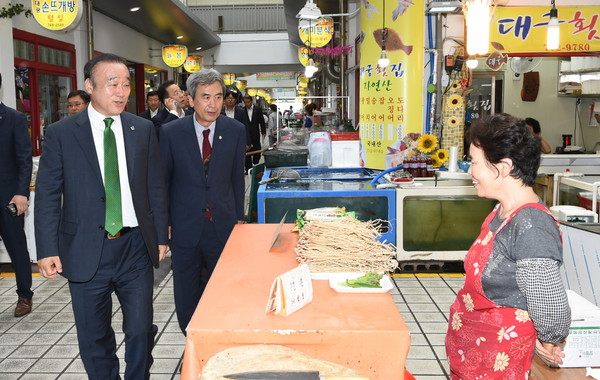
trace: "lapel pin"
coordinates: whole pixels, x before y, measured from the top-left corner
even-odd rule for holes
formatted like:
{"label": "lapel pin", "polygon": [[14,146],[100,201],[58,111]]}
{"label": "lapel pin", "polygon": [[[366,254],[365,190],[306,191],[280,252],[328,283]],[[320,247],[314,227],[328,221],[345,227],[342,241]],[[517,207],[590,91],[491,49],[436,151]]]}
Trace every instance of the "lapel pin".
{"label": "lapel pin", "polygon": [[217,137],[220,139],[218,140],[222,140],[222,136]]}
{"label": "lapel pin", "polygon": [[132,126],[129,128],[133,131],[135,131],[135,126]]}

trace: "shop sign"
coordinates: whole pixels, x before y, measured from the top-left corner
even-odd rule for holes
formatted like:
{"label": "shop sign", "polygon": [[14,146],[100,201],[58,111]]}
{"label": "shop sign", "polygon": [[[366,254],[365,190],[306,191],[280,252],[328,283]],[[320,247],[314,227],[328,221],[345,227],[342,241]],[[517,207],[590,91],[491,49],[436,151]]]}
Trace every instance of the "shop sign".
{"label": "shop sign", "polygon": [[600,51],[600,6],[562,7],[557,7],[560,30],[560,44],[558,50],[546,50],[547,25],[549,20],[550,6],[545,7],[496,7],[495,14],[490,30],[490,40],[491,46],[490,51],[498,50],[507,54],[528,53],[563,53],[575,56],[579,53],[594,52]]}
{"label": "shop sign", "polygon": [[184,45],[167,45],[162,47],[162,56],[164,63],[170,67],[175,68],[181,66],[186,61],[187,57],[187,47]]}
{"label": "shop sign", "polygon": [[81,5],[81,1],[77,0],[32,0],[32,12],[36,21],[44,28],[55,31],[69,31],[75,28],[78,24],[81,18],[83,11]]}
{"label": "shop sign", "polygon": [[303,74],[302,74],[298,76],[298,85],[305,87],[307,87],[309,82],[309,78],[308,78]]}
{"label": "shop sign", "polygon": [[333,35],[334,31],[333,19],[330,17],[323,17],[316,20],[311,20],[301,19],[299,22],[299,35],[303,43],[309,47],[321,47],[329,43]]}
{"label": "shop sign", "polygon": [[253,88],[249,88],[247,91],[247,95],[252,96],[258,95],[257,94],[257,89]]}
{"label": "shop sign", "polygon": [[223,73],[222,76],[224,83],[226,86],[230,86],[230,85],[234,84],[236,78],[235,74],[231,73]]}
{"label": "shop sign", "polygon": [[[404,2],[397,12],[383,12],[383,0],[370,0],[368,12],[365,8],[365,3],[361,2],[360,23],[365,36],[360,48],[359,128],[361,144],[360,157],[361,165],[369,168],[382,169],[391,168],[402,164],[404,152],[408,149],[403,143],[406,136],[413,133],[421,133],[423,129],[423,90],[424,34],[416,31],[422,31],[424,27],[424,1]],[[387,27],[386,47],[387,55],[390,61],[388,66],[384,68],[377,66],[382,49],[383,29],[383,16]]]}
{"label": "shop sign", "polygon": [[298,57],[300,62],[303,66],[307,66],[309,59],[310,50],[305,46],[302,46],[298,48]]}
{"label": "shop sign", "polygon": [[266,93],[265,89],[258,89],[257,91],[257,95],[261,97],[265,98],[266,94]]}
{"label": "shop sign", "polygon": [[201,56],[191,55],[186,58],[186,59],[184,63],[184,68],[187,72],[192,73],[199,71],[202,67],[203,58]]}
{"label": "shop sign", "polygon": [[247,88],[247,80],[236,80],[235,83],[236,86],[239,90],[243,90]]}
{"label": "shop sign", "polygon": [[295,80],[296,78],[296,72],[258,72],[256,75],[256,79],[259,81],[274,80]]}

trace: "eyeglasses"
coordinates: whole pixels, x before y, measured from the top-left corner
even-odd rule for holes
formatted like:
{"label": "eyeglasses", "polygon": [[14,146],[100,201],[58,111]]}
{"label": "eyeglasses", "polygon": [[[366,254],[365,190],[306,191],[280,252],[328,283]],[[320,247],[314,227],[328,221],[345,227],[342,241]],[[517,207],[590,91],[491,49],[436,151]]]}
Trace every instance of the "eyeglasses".
{"label": "eyeglasses", "polygon": [[85,105],[85,103],[68,103],[68,108],[77,108],[83,105]]}
{"label": "eyeglasses", "polygon": [[185,92],[181,90],[177,90],[173,92],[174,95],[179,96],[183,95],[184,93]]}

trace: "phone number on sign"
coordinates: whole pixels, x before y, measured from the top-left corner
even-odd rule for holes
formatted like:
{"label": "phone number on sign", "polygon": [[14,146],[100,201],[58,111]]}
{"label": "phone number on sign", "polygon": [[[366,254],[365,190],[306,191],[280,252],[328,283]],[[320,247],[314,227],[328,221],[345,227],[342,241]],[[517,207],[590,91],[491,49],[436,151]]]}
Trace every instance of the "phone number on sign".
{"label": "phone number on sign", "polygon": [[561,50],[572,51],[590,51],[590,45],[588,44],[579,43],[575,43],[573,44],[565,44],[563,49]]}

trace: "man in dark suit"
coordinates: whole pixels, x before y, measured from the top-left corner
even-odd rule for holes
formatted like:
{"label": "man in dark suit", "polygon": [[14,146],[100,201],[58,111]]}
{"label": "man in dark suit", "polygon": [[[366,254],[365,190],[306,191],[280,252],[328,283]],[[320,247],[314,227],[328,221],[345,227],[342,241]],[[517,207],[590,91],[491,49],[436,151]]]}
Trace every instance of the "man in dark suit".
{"label": "man in dark suit", "polygon": [[[244,109],[247,113],[250,124],[250,133],[252,145],[249,151],[256,151],[261,150],[261,136],[266,137],[266,123],[261,109],[253,105],[253,98],[247,94],[243,99],[245,107]],[[250,156],[247,155],[245,168],[247,170],[251,168],[253,164],[258,164],[260,157],[260,153],[257,153]]]}
{"label": "man in dark suit", "polygon": [[[19,318],[31,312],[33,293],[31,289],[32,285],[32,275],[31,266],[24,229],[24,214],[28,207],[29,188],[32,174],[32,146],[25,115],[7,106],[0,102],[0,226],[0,235],[11,259],[16,278],[18,300],[14,315]],[[17,214],[15,216],[6,208],[9,204]],[[0,73],[0,89],[2,85],[2,78]]]}
{"label": "man in dark suit", "polygon": [[148,108],[144,111],[139,114],[139,116],[144,118],[150,120],[158,113],[160,104],[159,96],[157,91],[149,91],[146,96],[146,101]]}
{"label": "man in dark suit", "polygon": [[247,112],[241,108],[237,106],[238,100],[238,91],[226,90],[224,101],[224,105],[222,109],[221,114],[222,114],[239,121],[246,126],[246,150],[250,149],[252,144],[251,140],[249,122]]}
{"label": "man in dark suit", "polygon": [[174,81],[168,81],[161,84],[157,90],[160,102],[164,107],[151,119],[156,129],[157,136],[160,137],[160,129],[162,125],[167,123],[192,114],[192,110],[183,109],[186,105],[184,92],[180,88]]}
{"label": "man in dark suit", "polygon": [[221,74],[212,69],[202,69],[188,77],[187,86],[195,111],[194,115],[164,125],[161,132],[160,149],[169,191],[169,212],[171,227],[171,245],[175,303],[180,328],[184,333],[230,234],[235,224],[244,219],[244,160],[246,140],[245,125],[220,113],[222,108],[225,88]]}
{"label": "man in dark suit", "polygon": [[157,139],[151,122],[124,111],[130,91],[130,78],[128,68],[119,57],[111,54],[103,54],[92,59],[84,66],[85,86],[91,97],[91,103],[85,111],[49,126],[44,143],[37,179],[35,207],[35,223],[38,263],[42,276],[52,279],[59,273],[68,279],[81,357],[89,378],[98,380],[119,379],[119,361],[116,355],[116,341],[111,325],[112,305],[111,296],[113,292],[117,295],[123,313],[126,354],[125,380],[148,379],[152,359],[151,352],[153,341],[152,323],[153,313],[152,302],[153,270],[166,255],[168,236],[167,199]]}

